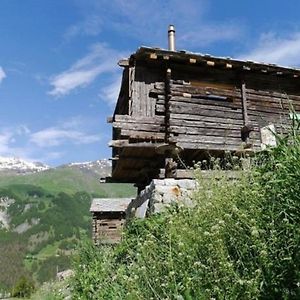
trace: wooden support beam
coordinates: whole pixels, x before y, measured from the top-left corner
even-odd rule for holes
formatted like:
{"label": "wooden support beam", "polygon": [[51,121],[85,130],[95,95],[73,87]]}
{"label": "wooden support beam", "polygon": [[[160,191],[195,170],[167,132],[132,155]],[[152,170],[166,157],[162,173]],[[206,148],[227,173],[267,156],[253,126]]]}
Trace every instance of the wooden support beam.
{"label": "wooden support beam", "polygon": [[243,125],[244,125],[241,129],[241,139],[242,141],[247,143],[247,141],[250,135],[250,132],[253,131],[254,128],[252,124],[251,123],[250,125],[248,112],[247,99],[246,84],[243,80],[241,87],[242,99],[243,117]]}
{"label": "wooden support beam", "polygon": [[241,86],[241,90],[242,104],[243,114],[243,118],[244,126],[248,125],[249,121],[248,113],[247,108],[247,102],[246,85],[244,81]]}
{"label": "wooden support beam", "polygon": [[128,67],[129,65],[129,59],[121,59],[120,61],[119,59],[118,65],[122,67]]}
{"label": "wooden support beam", "polygon": [[113,123],[113,118],[114,117],[111,116],[107,117],[107,123]]}
{"label": "wooden support beam", "polygon": [[109,147],[121,148],[125,147],[132,148],[154,148],[157,146],[167,145],[165,143],[147,142],[138,142],[134,143],[133,141],[131,144],[129,140],[113,140],[108,143]]}
{"label": "wooden support beam", "polygon": [[[194,179],[195,177],[194,170],[181,169],[177,169],[176,174],[174,178],[179,179]],[[165,169],[160,169],[159,178],[164,179],[162,178],[167,178],[165,173]]]}
{"label": "wooden support beam", "polygon": [[177,172],[177,164],[173,159],[173,158],[168,157],[166,158],[165,159],[165,177],[168,178],[176,178]]}

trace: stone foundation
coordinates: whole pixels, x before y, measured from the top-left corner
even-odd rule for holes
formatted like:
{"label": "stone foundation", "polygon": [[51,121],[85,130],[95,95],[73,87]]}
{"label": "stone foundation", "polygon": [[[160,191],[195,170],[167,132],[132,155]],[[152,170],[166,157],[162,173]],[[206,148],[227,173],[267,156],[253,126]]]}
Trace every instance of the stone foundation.
{"label": "stone foundation", "polygon": [[144,218],[148,215],[158,213],[162,211],[173,202],[181,203],[188,206],[192,205],[191,197],[197,186],[196,180],[186,179],[179,179],[167,178],[165,179],[156,179],[152,180],[150,184],[133,200],[132,200],[127,209],[127,217],[132,218],[130,217]]}

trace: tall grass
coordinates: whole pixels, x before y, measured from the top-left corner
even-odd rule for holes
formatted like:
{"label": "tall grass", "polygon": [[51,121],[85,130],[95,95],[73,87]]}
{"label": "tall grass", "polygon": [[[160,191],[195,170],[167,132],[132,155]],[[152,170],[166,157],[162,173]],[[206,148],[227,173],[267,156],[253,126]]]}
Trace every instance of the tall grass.
{"label": "tall grass", "polygon": [[168,212],[153,216],[145,220],[135,220],[128,226],[121,244],[115,248],[95,248],[91,245],[84,245],[75,265],[76,273],[73,283],[74,299],[233,299],[300,299],[300,140],[298,133],[294,129],[288,137],[282,138],[278,137],[278,146],[273,149],[268,149],[256,157],[252,167],[246,171],[240,170],[240,179],[233,181],[221,177],[217,169],[213,171],[216,176],[216,180],[207,180],[199,177],[199,190],[194,193],[194,207],[172,206]]}

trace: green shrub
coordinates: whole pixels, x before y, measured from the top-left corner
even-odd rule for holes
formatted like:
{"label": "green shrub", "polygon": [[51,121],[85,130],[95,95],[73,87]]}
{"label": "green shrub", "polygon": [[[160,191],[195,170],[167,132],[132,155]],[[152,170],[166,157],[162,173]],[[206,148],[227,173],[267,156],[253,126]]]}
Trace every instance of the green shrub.
{"label": "green shrub", "polygon": [[267,151],[259,157],[262,163],[258,170],[258,183],[265,194],[261,202],[261,212],[260,220],[262,224],[266,241],[267,241],[268,262],[263,272],[264,278],[263,287],[263,299],[300,299],[300,293],[300,219],[300,139],[298,130],[294,129],[289,136],[282,138],[278,137],[279,145],[271,151]]}
{"label": "green shrub", "polygon": [[145,220],[134,220],[126,229],[123,241],[115,248],[96,248],[91,245],[83,246],[76,264],[76,272],[73,283],[75,299],[254,299],[300,299],[300,138],[297,130],[298,124],[286,138],[277,137],[279,145],[273,149],[268,149],[255,158],[253,167],[246,171],[240,170],[240,178],[234,182],[221,177],[218,168],[214,168],[215,180],[206,180],[199,177],[199,190],[194,193],[194,207],[172,206],[169,211],[151,217]]}
{"label": "green shrub", "polygon": [[46,259],[40,263],[40,267],[38,271],[37,272],[37,279],[39,283],[42,283],[51,280],[55,279],[57,274],[57,270],[59,272],[70,268],[70,256],[61,255],[59,256],[51,256]]}
{"label": "green shrub", "polygon": [[51,281],[46,283],[39,287],[39,289],[32,295],[30,299],[33,300],[61,300],[66,299],[69,294],[70,294],[67,288],[68,284],[67,282],[63,281]]}
{"label": "green shrub", "polygon": [[22,276],[17,282],[15,286],[13,287],[12,292],[12,296],[15,297],[26,298],[30,296],[33,292],[35,288],[34,282],[30,279],[28,277]]}

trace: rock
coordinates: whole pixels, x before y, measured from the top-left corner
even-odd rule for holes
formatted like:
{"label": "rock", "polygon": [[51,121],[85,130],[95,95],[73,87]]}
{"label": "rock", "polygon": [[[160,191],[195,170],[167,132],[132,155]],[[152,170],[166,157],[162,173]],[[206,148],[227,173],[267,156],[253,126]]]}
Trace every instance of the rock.
{"label": "rock", "polygon": [[167,178],[165,179],[156,179],[152,180],[150,184],[146,188],[130,203],[128,213],[130,217],[134,216],[136,217],[143,218],[147,216],[145,215],[161,212],[169,205],[173,202],[182,203],[188,206],[193,206],[193,201],[190,199],[194,191],[198,186],[196,180]]}
{"label": "rock", "polygon": [[69,278],[74,275],[74,271],[70,269],[66,270],[65,270],[57,273],[57,279],[60,281],[67,280],[65,279]]}

